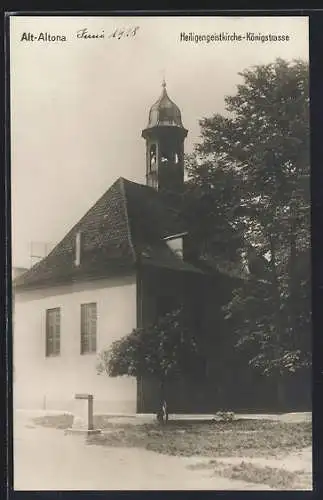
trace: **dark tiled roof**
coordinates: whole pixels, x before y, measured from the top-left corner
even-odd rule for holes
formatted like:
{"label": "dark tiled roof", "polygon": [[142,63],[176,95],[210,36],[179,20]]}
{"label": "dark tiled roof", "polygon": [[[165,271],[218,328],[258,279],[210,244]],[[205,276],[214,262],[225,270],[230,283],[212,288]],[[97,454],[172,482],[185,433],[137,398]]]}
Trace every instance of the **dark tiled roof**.
{"label": "dark tiled roof", "polygon": [[[176,210],[162,194],[149,187],[119,178],[97,202],[71,230],[46,258],[34,266],[14,282],[15,288],[28,288],[75,282],[87,279],[103,278],[121,272],[129,272],[140,258],[143,263],[177,270],[198,271],[195,267],[184,262],[173,253],[162,238],[185,230]],[[80,266],[74,265],[76,233],[81,232],[82,253]]]}

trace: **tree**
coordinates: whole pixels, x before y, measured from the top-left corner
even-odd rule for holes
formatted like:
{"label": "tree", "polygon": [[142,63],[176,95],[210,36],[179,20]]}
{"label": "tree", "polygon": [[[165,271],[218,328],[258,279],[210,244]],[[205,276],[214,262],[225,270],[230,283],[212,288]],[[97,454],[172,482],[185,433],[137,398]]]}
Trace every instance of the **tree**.
{"label": "tree", "polygon": [[160,404],[156,411],[159,422],[168,421],[167,387],[176,376],[184,375],[193,376],[199,365],[199,357],[197,343],[189,326],[183,307],[158,318],[155,324],[146,327],[134,329],[131,333],[116,341],[107,349],[100,353],[98,367],[98,373],[105,373],[113,377],[125,375],[139,377],[153,376],[158,379],[160,386]]}
{"label": "tree", "polygon": [[[309,265],[310,245],[309,227],[310,209],[309,166],[309,119],[308,64],[302,61],[287,62],[279,58],[272,64],[256,66],[239,73],[243,81],[238,87],[236,95],[225,98],[226,115],[217,114],[201,120],[201,141],[187,160],[189,179],[187,191],[191,197],[190,214],[198,213],[198,220],[191,217],[192,228],[199,236],[204,250],[211,258],[215,255],[225,256],[246,253],[249,258],[249,268],[254,279],[247,280],[234,290],[232,299],[225,309],[227,319],[235,330],[238,345],[250,349],[250,363],[264,372],[292,373],[310,364],[310,269]],[[208,220],[207,227],[200,220]]]}

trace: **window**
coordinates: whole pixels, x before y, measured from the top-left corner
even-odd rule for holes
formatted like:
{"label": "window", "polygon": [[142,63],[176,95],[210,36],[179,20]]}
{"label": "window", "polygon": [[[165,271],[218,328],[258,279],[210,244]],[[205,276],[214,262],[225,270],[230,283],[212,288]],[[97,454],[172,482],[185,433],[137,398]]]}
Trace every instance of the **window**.
{"label": "window", "polygon": [[86,304],[82,304],[81,307],[81,354],[94,353],[96,352],[96,341],[97,319],[97,307],[96,303],[90,303]]}
{"label": "window", "polygon": [[154,143],[150,148],[150,170],[153,170],[155,168],[156,164],[156,160],[157,154],[156,146]]}
{"label": "window", "polygon": [[60,354],[60,308],[54,308],[46,310],[46,356],[56,356]]}
{"label": "window", "polygon": [[164,155],[161,157],[161,163],[164,164],[168,164],[169,161],[168,156]]}
{"label": "window", "polygon": [[179,257],[182,258],[183,256],[183,238],[181,237],[177,238],[167,240],[167,244],[172,251]]}
{"label": "window", "polygon": [[176,235],[165,237],[164,239],[172,252],[176,254],[178,257],[183,258],[183,246],[184,242],[183,238],[187,235],[186,231],[185,233],[180,233]]}

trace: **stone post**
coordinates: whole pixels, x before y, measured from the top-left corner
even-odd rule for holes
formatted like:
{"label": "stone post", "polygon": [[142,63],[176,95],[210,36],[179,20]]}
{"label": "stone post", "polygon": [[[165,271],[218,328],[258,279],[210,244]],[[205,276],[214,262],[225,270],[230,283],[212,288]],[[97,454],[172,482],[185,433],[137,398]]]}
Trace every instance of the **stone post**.
{"label": "stone post", "polygon": [[100,433],[100,430],[94,429],[93,412],[93,394],[75,394],[74,399],[78,402],[74,417],[72,428],[67,429],[67,433],[84,433],[88,435],[94,433]]}

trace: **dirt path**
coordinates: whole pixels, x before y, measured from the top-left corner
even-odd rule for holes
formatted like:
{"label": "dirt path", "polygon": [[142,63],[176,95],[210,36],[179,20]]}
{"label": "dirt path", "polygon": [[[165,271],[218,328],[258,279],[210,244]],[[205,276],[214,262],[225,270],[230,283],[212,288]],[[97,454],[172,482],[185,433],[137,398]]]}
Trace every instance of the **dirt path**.
{"label": "dirt path", "polygon": [[16,415],[14,426],[14,489],[19,490],[177,490],[237,490],[270,489],[269,487],[215,476],[211,470],[190,470],[187,466],[187,461],[179,457],[165,456],[142,449],[132,448],[114,448],[86,445],[82,436],[76,435],[64,435],[63,431],[35,426],[31,422],[30,417],[20,413]]}

